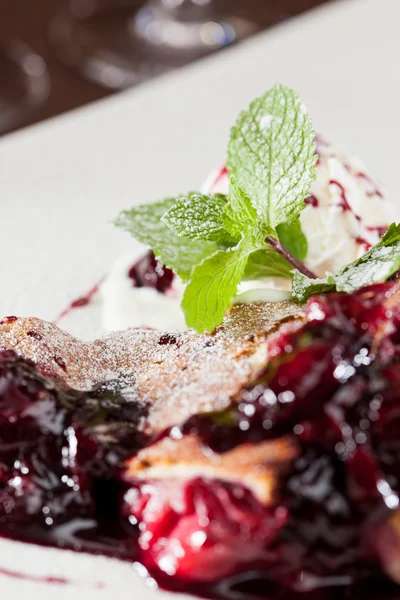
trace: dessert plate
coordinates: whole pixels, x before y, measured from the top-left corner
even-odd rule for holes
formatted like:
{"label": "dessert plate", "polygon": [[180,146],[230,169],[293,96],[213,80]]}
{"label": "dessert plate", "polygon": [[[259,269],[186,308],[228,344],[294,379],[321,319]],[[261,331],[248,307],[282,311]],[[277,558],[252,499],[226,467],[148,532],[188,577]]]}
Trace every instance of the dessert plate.
{"label": "dessert plate", "polygon": [[[396,203],[399,126],[397,109],[400,93],[400,73],[391,67],[392,57],[398,55],[400,43],[397,30],[400,8],[396,0],[361,0],[336,3],[308,14],[221,55],[205,61],[177,75],[172,75],[117,97],[6,138],[0,144],[0,184],[2,191],[2,218],[0,224],[3,287],[0,302],[0,314],[34,315],[52,321],[62,308],[101,278],[115,258],[131,248],[131,240],[113,229],[110,223],[122,207],[153,200],[168,190],[172,193],[195,187],[208,171],[221,161],[230,124],[242,106],[277,79],[299,89],[314,116],[318,130],[360,154],[387,185],[390,199]],[[99,599],[140,597],[144,600],[179,597],[149,588],[129,565],[105,557],[96,557],[4,540],[0,540],[0,589],[9,595],[26,592],[29,597],[50,600],[57,598]]]}
{"label": "dessert plate", "polygon": [[[275,82],[280,81],[296,89],[312,114],[316,129],[328,139],[350,150],[362,158],[376,177],[385,183],[390,201],[398,202],[397,166],[400,119],[396,118],[400,91],[400,73],[390,65],[400,46],[396,24],[400,17],[400,6],[396,0],[345,0],[314,11],[180,72],[4,138],[0,141],[0,180],[1,190],[0,251],[2,258],[2,278],[8,282],[0,297],[0,314],[32,315],[52,321],[72,299],[80,296],[103,277],[114,260],[132,249],[131,237],[116,230],[111,223],[121,209],[199,187],[206,174],[223,162],[230,127],[240,110]],[[381,109],[383,89],[385,109]]]}

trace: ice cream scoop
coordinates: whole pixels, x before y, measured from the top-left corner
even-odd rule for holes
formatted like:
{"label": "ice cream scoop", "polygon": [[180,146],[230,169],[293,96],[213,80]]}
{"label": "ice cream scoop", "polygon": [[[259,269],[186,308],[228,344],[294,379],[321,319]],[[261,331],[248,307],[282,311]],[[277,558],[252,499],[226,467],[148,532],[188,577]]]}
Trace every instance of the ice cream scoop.
{"label": "ice cream scoop", "polygon": [[[391,222],[396,220],[397,212],[392,204],[387,201],[382,187],[372,178],[361,160],[353,155],[332,145],[318,136],[317,141],[318,162],[317,167],[317,177],[310,190],[310,196],[305,200],[306,206],[300,217],[301,225],[308,242],[308,253],[303,263],[319,277],[325,277],[327,272],[334,272],[360,257],[372,246],[376,244]],[[227,194],[229,189],[229,179],[227,170],[224,166],[220,171],[214,172],[205,183],[204,191]]]}

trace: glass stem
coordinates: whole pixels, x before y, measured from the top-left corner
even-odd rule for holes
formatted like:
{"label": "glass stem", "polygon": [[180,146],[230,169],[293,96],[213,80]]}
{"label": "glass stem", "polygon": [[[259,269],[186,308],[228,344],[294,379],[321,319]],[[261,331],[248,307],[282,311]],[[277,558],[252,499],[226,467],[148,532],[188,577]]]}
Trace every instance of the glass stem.
{"label": "glass stem", "polygon": [[178,19],[193,20],[206,17],[214,12],[214,0],[151,0],[152,7],[161,11],[167,15]]}

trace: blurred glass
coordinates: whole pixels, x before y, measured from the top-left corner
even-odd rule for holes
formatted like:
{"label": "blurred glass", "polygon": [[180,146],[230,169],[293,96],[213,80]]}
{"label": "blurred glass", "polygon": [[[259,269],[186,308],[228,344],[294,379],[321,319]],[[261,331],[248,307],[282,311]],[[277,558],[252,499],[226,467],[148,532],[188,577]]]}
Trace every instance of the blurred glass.
{"label": "blurred glass", "polygon": [[219,0],[147,0],[139,9],[137,2],[96,0],[70,0],[55,17],[51,25],[50,34],[51,40],[63,62],[79,70],[83,76],[107,88],[118,89],[128,87],[180,66],[243,38],[257,30],[256,24],[225,11],[221,13]]}
{"label": "blurred glass", "polygon": [[4,133],[22,122],[47,99],[50,89],[50,84],[45,61],[25,44],[17,40],[11,40],[7,42],[0,43],[0,133]]}

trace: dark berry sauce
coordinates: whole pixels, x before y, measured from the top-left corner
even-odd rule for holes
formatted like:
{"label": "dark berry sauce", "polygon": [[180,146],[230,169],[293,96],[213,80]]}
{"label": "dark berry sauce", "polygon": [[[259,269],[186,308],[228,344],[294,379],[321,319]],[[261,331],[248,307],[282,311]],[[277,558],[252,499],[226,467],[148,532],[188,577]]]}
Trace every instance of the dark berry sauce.
{"label": "dark berry sauce", "polygon": [[[395,555],[400,566],[400,539],[390,548],[392,532],[391,523],[399,504],[400,482],[400,338],[399,334],[400,312],[397,307],[385,308],[391,290],[390,283],[367,288],[353,295],[337,294],[312,299],[307,307],[308,323],[299,331],[279,335],[271,350],[276,357],[254,385],[243,391],[237,403],[223,413],[191,417],[181,428],[183,434],[197,434],[213,451],[224,452],[248,440],[255,443],[285,435],[293,435],[301,446],[301,455],[294,463],[284,483],[280,507],[288,512],[287,522],[280,528],[272,545],[275,555],[264,559],[264,569],[279,585],[297,588],[299,579],[340,582],[341,578],[358,582],[385,567],[386,555]],[[352,597],[349,591],[333,593],[314,592],[311,597]]]}
{"label": "dark berry sauce", "polygon": [[31,582],[35,582],[51,584],[62,585],[66,585],[70,582],[65,578],[51,577],[44,577],[28,575],[26,576],[16,572],[0,568],[0,575],[3,575],[9,578],[16,579],[23,579],[27,580]]}
{"label": "dark berry sauce", "polygon": [[358,245],[363,246],[364,251],[367,252],[372,246],[372,244],[364,238],[360,236],[358,236],[355,241]]}
{"label": "dark berry sauce", "polygon": [[370,184],[373,189],[370,193],[372,195],[376,195],[381,198],[383,199],[383,195],[381,191],[379,189],[376,183],[371,177],[364,172],[357,172],[355,176],[361,179],[365,180]]}
{"label": "dark berry sauce", "polygon": [[9,324],[13,323],[13,322],[17,321],[18,317],[14,316],[6,316],[5,318],[0,321],[0,325]]}
{"label": "dark berry sauce", "polygon": [[177,343],[177,338],[175,335],[168,333],[161,335],[158,343],[161,345],[173,345]]}
{"label": "dark berry sauce", "polygon": [[[400,563],[400,537],[396,538],[400,487],[400,309],[395,301],[388,307],[396,282],[368,287],[352,295],[332,294],[310,299],[306,309],[306,322],[301,328],[285,327],[269,343],[270,362],[256,382],[244,390],[225,412],[194,416],[181,426],[181,434],[197,434],[207,447],[221,454],[245,442],[257,443],[289,435],[298,449],[297,457],[282,474],[275,502],[264,506],[244,484],[200,477],[138,482],[127,471],[125,462],[151,441],[138,432],[138,424],[146,415],[147,407],[126,398],[121,388],[101,386],[81,394],[42,374],[39,367],[8,351],[0,352],[0,531],[3,536],[81,551],[98,553],[141,563],[162,588],[219,600],[400,600],[400,588],[381,573],[395,573]],[[160,344],[175,343],[172,337],[161,336]]]}
{"label": "dark berry sauce", "polygon": [[137,431],[137,421],[145,415],[146,408],[129,402],[122,396],[101,388],[82,394],[66,388],[58,382],[43,376],[33,363],[19,358],[10,350],[0,353],[0,529],[3,535],[58,546],[132,557],[132,548],[118,515],[119,498],[123,495],[126,487],[118,476],[123,460],[146,442]]}
{"label": "dark berry sauce", "polygon": [[86,293],[85,295],[80,297],[75,300],[65,309],[61,312],[55,321],[56,323],[67,316],[73,309],[77,309],[82,308],[88,306],[99,291],[100,284],[97,284]]}
{"label": "dark berry sauce", "polygon": [[77,299],[71,303],[70,308],[74,309],[75,308],[80,308],[89,305],[92,299],[99,289],[99,285],[96,285],[85,295]]}
{"label": "dark berry sauce", "polygon": [[319,206],[319,202],[318,198],[315,195],[311,195],[304,200],[304,201],[306,205],[309,205],[315,208],[316,208]]}
{"label": "dark berry sauce", "polygon": [[339,182],[335,180],[330,180],[328,185],[333,185],[337,187],[339,189],[341,198],[341,202],[339,205],[345,213],[346,212],[350,212],[354,215],[357,220],[360,220],[360,217],[356,214],[355,214],[350,205],[347,199],[346,191],[342,184]]}
{"label": "dark berry sauce", "polygon": [[34,330],[30,330],[25,334],[29,337],[31,337],[39,341],[42,339],[42,335],[38,332]]}
{"label": "dark berry sauce", "polygon": [[384,235],[387,231],[388,227],[386,226],[368,226],[365,228],[369,231],[377,232],[376,233],[380,236],[378,237],[383,237]]}
{"label": "dark berry sauce", "polygon": [[174,273],[169,269],[163,265],[163,263],[156,259],[153,252],[149,251],[134,264],[128,271],[128,276],[132,279],[134,287],[140,288],[145,287],[155,288],[159,293],[164,293],[171,287],[174,277]]}

